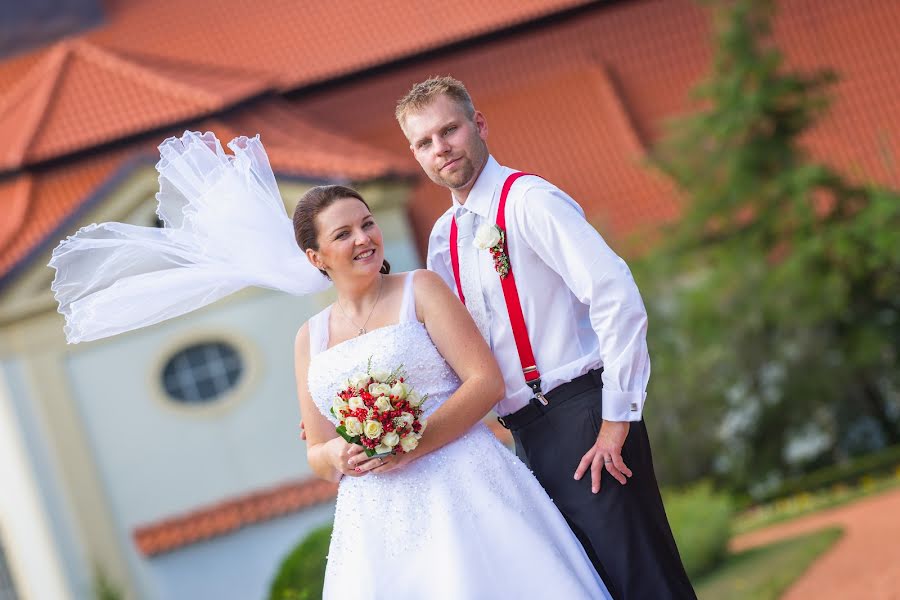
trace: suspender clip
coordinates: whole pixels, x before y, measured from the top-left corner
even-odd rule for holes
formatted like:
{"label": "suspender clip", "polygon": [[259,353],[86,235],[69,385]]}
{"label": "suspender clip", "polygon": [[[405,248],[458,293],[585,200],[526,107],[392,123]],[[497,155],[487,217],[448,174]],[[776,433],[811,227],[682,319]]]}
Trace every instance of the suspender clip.
{"label": "suspender clip", "polygon": [[538,378],[531,381],[525,382],[532,390],[534,394],[534,398],[538,400],[543,406],[547,406],[549,402],[546,398],[542,392],[541,387],[541,380],[542,379]]}

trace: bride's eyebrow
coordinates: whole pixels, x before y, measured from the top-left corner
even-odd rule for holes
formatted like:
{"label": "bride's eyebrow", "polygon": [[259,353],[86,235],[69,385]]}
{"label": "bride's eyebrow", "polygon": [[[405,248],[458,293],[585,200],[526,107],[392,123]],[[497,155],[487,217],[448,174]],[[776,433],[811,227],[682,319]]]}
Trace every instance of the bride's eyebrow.
{"label": "bride's eyebrow", "polygon": [[[335,234],[339,232],[340,230],[352,227],[353,226],[349,224],[345,224],[337,227],[332,230],[329,234],[330,236]],[[369,213],[360,220],[360,223],[364,223],[365,221],[374,219],[373,214]]]}
{"label": "bride's eyebrow", "polygon": [[341,230],[351,227],[351,225],[345,224],[337,227],[332,230],[329,234],[329,236],[333,235]]}

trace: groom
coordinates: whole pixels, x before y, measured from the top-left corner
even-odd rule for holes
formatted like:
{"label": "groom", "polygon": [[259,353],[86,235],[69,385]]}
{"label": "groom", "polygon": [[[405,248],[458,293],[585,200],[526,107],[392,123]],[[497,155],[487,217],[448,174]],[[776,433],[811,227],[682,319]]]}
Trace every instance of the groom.
{"label": "groom", "polygon": [[521,175],[497,163],[486,147],[488,128],[484,115],[476,110],[464,85],[451,77],[438,77],[416,84],[397,104],[396,117],[422,170],[437,184],[451,189],[452,206],[438,219],[430,236],[427,264],[458,292],[499,362],[506,384],[506,397],[495,407],[502,424],[512,431],[518,456],[528,465],[569,522],[614,598],[652,600],[695,598],[672,536],[653,471],[650,448],[642,417],[650,366],[645,337],[647,321],[642,299],[626,265],[585,219],[582,210],[566,193],[537,176]]}

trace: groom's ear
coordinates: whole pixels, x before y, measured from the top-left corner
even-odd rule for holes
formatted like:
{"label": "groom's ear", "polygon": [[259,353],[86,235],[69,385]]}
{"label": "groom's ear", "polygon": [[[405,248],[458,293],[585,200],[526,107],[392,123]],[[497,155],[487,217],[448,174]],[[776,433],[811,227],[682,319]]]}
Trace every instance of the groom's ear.
{"label": "groom's ear", "polygon": [[475,111],[473,118],[473,122],[475,123],[476,129],[480,137],[483,141],[487,141],[488,131],[488,126],[487,121],[483,113],[479,111]]}

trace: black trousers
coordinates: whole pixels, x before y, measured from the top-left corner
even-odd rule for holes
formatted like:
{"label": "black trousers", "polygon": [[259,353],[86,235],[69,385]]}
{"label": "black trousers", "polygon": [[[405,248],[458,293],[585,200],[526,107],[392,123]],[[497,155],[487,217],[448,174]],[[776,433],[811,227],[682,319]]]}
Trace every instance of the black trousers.
{"label": "black trousers", "polygon": [[[548,394],[550,405],[542,408],[534,399],[525,425],[509,424],[515,441],[517,456],[527,464],[569,523],[613,597],[619,600],[638,600],[697,599],[683,566],[666,516],[653,468],[649,439],[643,421],[632,422],[622,452],[623,459],[634,475],[623,486],[603,469],[599,494],[592,494],[590,471],[577,482],[573,477],[580,460],[595,442],[602,421],[601,392],[598,372],[594,372],[595,388],[584,391],[584,385],[564,384]],[[514,421],[523,411],[517,411],[509,421]],[[567,394],[567,386],[578,388]],[[541,412],[535,416],[535,407]]]}

